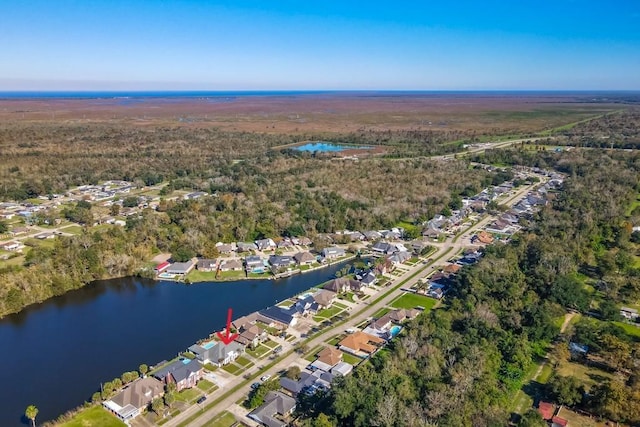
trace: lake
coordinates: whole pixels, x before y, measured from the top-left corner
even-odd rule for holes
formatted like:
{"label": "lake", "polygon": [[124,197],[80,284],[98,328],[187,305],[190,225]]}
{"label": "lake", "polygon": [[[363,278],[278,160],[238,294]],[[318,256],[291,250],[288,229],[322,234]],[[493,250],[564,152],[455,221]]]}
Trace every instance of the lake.
{"label": "lake", "polygon": [[32,403],[39,408],[38,422],[50,420],[90,399],[92,394],[99,389],[101,382],[109,381],[127,371],[136,370],[141,363],[151,365],[163,360],[169,360],[195,342],[224,327],[228,308],[233,308],[233,317],[237,318],[271,305],[330,279],[346,262],[342,262],[325,268],[279,280],[246,280],[234,282],[205,282],[189,285],[135,278],[126,278],[95,282],[80,289],[27,308],[19,313],[0,320],[0,364],[3,368],[2,374],[4,391],[0,400],[0,426],[6,427],[27,425],[27,420],[23,418],[25,407]]}
{"label": "lake", "polygon": [[310,142],[294,147],[295,150],[309,152],[339,152],[347,150],[351,150],[355,149],[364,150],[371,149],[371,147],[363,146],[342,145],[326,142],[318,141],[320,142]]}

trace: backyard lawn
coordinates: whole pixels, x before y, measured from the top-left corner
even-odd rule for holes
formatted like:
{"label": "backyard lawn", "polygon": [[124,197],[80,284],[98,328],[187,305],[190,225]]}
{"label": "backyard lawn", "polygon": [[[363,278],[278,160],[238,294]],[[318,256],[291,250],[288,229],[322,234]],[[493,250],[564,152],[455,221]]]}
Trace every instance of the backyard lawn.
{"label": "backyard lawn", "polygon": [[410,293],[406,293],[391,303],[391,306],[395,308],[402,308],[409,309],[417,307],[423,307],[427,311],[431,310],[437,301],[434,299],[424,296]]}
{"label": "backyard lawn", "polygon": [[192,270],[187,276],[188,281],[194,282],[215,281],[216,279],[216,273],[214,272],[206,272],[198,270]]}
{"label": "backyard lawn", "polygon": [[90,408],[82,411],[77,414],[70,420],[62,424],[62,427],[120,427],[126,425],[101,406],[94,406]]}
{"label": "backyard lawn", "polygon": [[341,359],[345,362],[355,366],[356,365],[360,363],[363,359],[359,358],[358,357],[347,353],[343,353],[343,358]]}
{"label": "backyard lawn", "polygon": [[615,325],[620,327],[625,330],[626,333],[636,339],[640,339],[640,325],[635,325],[623,322],[613,322]]}

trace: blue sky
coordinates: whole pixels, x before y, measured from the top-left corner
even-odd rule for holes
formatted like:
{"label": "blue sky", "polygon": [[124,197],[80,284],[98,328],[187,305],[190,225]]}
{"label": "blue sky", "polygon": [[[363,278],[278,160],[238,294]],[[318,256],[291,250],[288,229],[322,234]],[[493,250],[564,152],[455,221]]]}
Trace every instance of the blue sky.
{"label": "blue sky", "polygon": [[634,0],[546,0],[437,2],[433,1],[332,1],[310,2],[282,0],[275,1],[115,0],[9,0],[0,2],[0,90],[304,90],[319,89],[442,90],[541,89],[560,90],[601,89],[640,90],[640,1]]}

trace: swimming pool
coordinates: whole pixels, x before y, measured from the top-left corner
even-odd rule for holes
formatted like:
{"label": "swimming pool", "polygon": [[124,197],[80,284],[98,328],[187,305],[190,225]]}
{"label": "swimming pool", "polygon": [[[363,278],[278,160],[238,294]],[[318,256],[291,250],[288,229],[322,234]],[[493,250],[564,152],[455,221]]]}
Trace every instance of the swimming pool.
{"label": "swimming pool", "polygon": [[203,348],[208,349],[212,348],[218,342],[212,341],[205,343],[201,345]]}
{"label": "swimming pool", "polygon": [[371,149],[371,147],[365,146],[350,146],[331,143],[329,142],[318,141],[316,142],[311,142],[295,147],[295,149],[299,151],[312,152],[338,152],[353,149]]}
{"label": "swimming pool", "polygon": [[399,333],[402,329],[403,328],[397,325],[394,325],[390,330],[390,334],[392,338],[393,338],[399,334]]}

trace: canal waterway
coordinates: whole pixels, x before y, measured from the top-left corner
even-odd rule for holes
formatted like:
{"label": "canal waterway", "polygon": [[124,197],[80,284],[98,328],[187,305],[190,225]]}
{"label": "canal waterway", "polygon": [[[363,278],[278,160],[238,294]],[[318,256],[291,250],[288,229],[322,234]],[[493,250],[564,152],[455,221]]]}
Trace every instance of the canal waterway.
{"label": "canal waterway", "polygon": [[226,321],[227,309],[232,307],[234,318],[259,310],[333,278],[336,271],[344,266],[345,262],[310,272],[278,280],[247,280],[231,282],[199,283],[188,285],[135,278],[126,278],[95,282],[80,289],[27,308],[19,313],[0,320],[0,361],[3,390],[0,400],[0,426],[9,427],[27,425],[23,410],[32,403],[39,408],[38,421],[50,420],[90,399],[92,394],[99,389],[101,382],[109,381],[127,371],[136,370],[141,363],[151,365],[163,360],[168,360],[198,340],[223,327]]}

